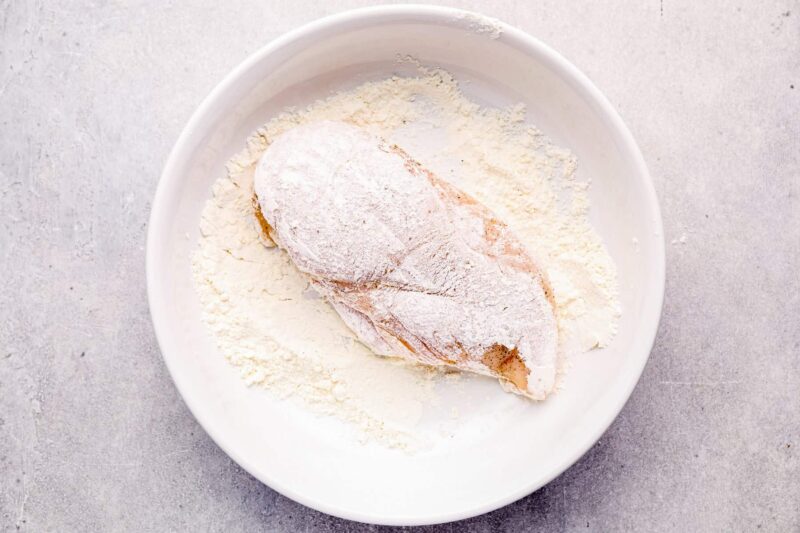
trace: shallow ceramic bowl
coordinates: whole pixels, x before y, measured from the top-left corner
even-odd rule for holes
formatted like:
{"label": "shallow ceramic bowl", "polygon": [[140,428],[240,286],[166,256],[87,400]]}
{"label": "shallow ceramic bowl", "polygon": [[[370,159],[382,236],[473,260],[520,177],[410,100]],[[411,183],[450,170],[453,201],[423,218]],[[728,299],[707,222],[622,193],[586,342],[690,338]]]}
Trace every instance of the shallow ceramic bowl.
{"label": "shallow ceramic bowl", "polygon": [[[654,339],[662,304],[664,281],[664,251],[659,208],[643,158],[627,127],[596,87],[570,63],[533,37],[502,23],[458,10],[417,6],[397,6],[352,11],[311,23],[280,38],[258,51],[224,79],[204,101],[184,129],[167,162],[153,204],[147,244],[147,279],[152,318],[166,364],[179,390],[193,414],[218,445],[251,474],[284,495],[323,512],[363,522],[402,525],[437,523],[465,518],[499,508],[538,489],[569,467],[596,442],[622,409],[644,368]],[[417,455],[355,442],[342,423],[313,416],[292,403],[277,401],[263,391],[246,388],[215,347],[202,325],[199,303],[192,287],[190,257],[197,239],[200,213],[214,180],[223,175],[225,161],[242,148],[248,135],[286,105],[304,105],[339,90],[402,72],[397,56],[413,56],[424,64],[443,67],[456,75],[468,96],[491,106],[523,101],[528,107],[530,120],[560,145],[571,149],[579,158],[580,176],[591,178],[592,219],[618,266],[623,314],[617,337],[609,348],[574,358],[564,391],[539,404],[518,400],[491,383],[493,393],[478,413],[461,412],[463,427],[456,435]]]}

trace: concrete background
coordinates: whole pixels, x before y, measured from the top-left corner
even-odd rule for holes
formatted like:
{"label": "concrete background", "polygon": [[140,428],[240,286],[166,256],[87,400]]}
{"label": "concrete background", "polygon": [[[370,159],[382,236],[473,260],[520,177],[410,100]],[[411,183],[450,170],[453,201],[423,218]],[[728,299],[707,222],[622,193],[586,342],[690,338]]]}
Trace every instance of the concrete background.
{"label": "concrete background", "polygon": [[[167,374],[153,335],[145,294],[144,245],[150,203],[165,157],[194,108],[221,78],[249,54],[277,35],[317,17],[366,4],[358,1],[55,2],[0,0],[0,479],[0,526],[11,531],[307,531],[366,531],[381,529],[332,518],[283,498],[248,475],[213,444],[187,410]],[[593,79],[622,114],[644,151],[661,201],[667,238],[667,293],[662,323],[650,362],[627,407],[598,444],[571,469],[537,493],[494,513],[430,531],[546,530],[551,531],[800,531],[800,89],[800,2],[785,0],[592,2],[545,0],[532,2],[464,2],[459,5],[510,21],[555,47]]]}

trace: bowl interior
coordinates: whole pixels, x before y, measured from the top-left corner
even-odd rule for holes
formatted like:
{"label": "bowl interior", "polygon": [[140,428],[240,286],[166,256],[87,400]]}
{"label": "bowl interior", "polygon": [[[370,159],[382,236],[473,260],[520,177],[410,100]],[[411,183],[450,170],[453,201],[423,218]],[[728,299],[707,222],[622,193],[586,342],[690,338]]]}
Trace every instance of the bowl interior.
{"label": "bowl interior", "polygon": [[[488,511],[529,493],[559,474],[591,446],[615,417],[630,394],[647,359],[657,325],[663,290],[663,245],[657,204],[640,154],[621,122],[598,92],[580,74],[551,51],[506,25],[500,35],[455,10],[382,8],[337,17],[309,26],[272,44],[237,69],[201,106],[179,141],[165,169],[153,209],[148,246],[148,279],[153,319],[166,362],[181,393],[198,420],[221,447],[249,472],[288,496],[323,511],[355,520],[393,524],[415,524],[447,521]],[[304,105],[367,80],[405,74],[411,67],[397,62],[397,56],[411,55],[423,64],[444,67],[457,77],[467,95],[481,103],[499,106],[523,101],[528,107],[530,121],[579,158],[579,175],[591,179],[592,220],[618,266],[623,314],[617,337],[609,348],[575,357],[563,391],[540,405],[499,393],[494,382],[476,381],[462,407],[459,428],[431,449],[414,455],[373,445],[355,445],[351,431],[335,420],[316,417],[289,403],[275,400],[263,391],[248,389],[216,350],[201,321],[199,304],[192,286],[190,258],[197,241],[199,217],[213,182],[225,173],[224,163],[242,148],[248,135],[287,105]]]}

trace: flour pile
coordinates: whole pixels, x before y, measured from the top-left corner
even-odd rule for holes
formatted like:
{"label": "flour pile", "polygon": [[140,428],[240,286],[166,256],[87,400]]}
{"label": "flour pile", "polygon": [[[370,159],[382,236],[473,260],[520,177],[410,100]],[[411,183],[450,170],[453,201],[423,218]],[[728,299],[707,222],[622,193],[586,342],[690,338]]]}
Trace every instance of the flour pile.
{"label": "flour pile", "polygon": [[192,261],[195,283],[204,311],[204,318],[220,350],[250,384],[261,384],[275,393],[294,398],[320,413],[334,415],[354,424],[363,436],[393,447],[412,448],[417,444],[414,429],[444,372],[374,355],[358,342],[333,309],[315,293],[282,251],[264,244],[252,205],[254,166],[273,138],[300,124],[323,120],[343,121],[358,125],[400,146],[428,168],[481,201],[507,223],[549,275],[556,303],[560,330],[568,354],[606,346],[614,336],[620,313],[615,265],[588,220],[588,183],[576,179],[577,160],[567,151],[553,145],[542,133],[526,123],[523,105],[504,110],[483,108],[465,97],[453,77],[445,71],[421,68],[417,77],[398,77],[368,83],[317,102],[305,109],[288,111],[271,120],[248,139],[246,148],[229,162],[227,176],[218,179],[202,214],[200,242]]}

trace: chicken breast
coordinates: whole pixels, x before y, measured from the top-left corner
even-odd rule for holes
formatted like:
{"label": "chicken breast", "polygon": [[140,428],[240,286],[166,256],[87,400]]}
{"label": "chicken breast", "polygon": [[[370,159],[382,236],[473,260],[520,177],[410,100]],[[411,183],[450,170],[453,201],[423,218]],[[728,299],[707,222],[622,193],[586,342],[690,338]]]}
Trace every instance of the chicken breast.
{"label": "chicken breast", "polygon": [[429,365],[447,365],[470,372],[497,377],[510,390],[540,400],[554,389],[558,363],[558,329],[547,279],[508,227],[479,202],[430,172],[400,149],[357,127],[339,122],[318,122],[295,128],[275,139],[259,161],[254,178],[258,217],[266,233],[285,252],[366,346],[381,355],[402,357]]}

